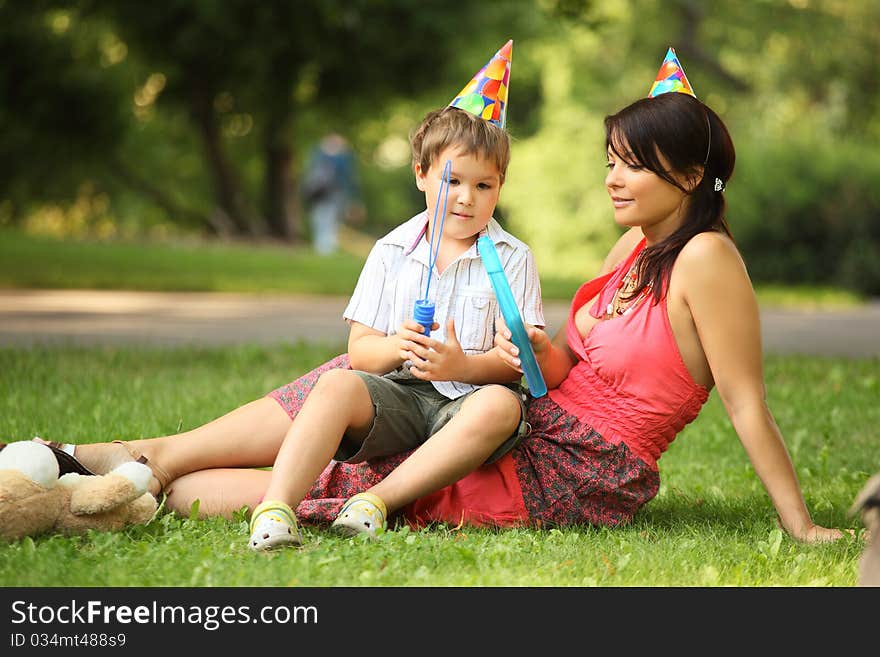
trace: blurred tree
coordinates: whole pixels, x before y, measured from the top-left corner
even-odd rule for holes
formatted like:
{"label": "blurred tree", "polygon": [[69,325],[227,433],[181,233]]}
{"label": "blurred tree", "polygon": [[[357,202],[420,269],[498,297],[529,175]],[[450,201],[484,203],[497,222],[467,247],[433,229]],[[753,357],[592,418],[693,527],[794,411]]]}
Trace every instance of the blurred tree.
{"label": "blurred tree", "polygon": [[[87,178],[104,190],[125,186],[164,211],[172,221],[222,234],[266,235],[292,240],[302,237],[296,181],[303,140],[297,132],[300,115],[324,111],[325,129],[345,129],[338,123],[369,107],[371,114],[394,98],[410,97],[445,83],[444,72],[458,69],[461,52],[479,51],[486,58],[485,42],[465,37],[502,31],[505,18],[533,5],[530,0],[511,0],[493,8],[482,2],[461,2],[452,11],[443,0],[268,0],[259,4],[243,0],[156,0],[150,3],[110,3],[99,0],[36,0],[30,3],[0,2],[0,116],[8,129],[0,137],[3,180],[0,184],[0,215],[14,215],[18,202],[77,196],[77,185]],[[206,209],[194,188],[190,137],[181,134],[178,115],[186,118],[199,142],[213,200]]]}
{"label": "blurred tree", "polygon": [[503,195],[515,233],[533,246],[542,275],[583,276],[593,273],[616,233],[604,190],[602,117],[646,94],[668,46],[674,46],[699,97],[723,115],[734,136],[741,163],[728,190],[728,215],[751,269],[764,281],[841,283],[876,294],[880,288],[878,266],[866,265],[880,249],[880,216],[865,175],[854,176],[853,171],[874,171],[880,162],[880,57],[880,3],[868,0],[773,0],[701,2],[694,0],[543,0],[547,30],[519,54],[540,70],[541,106],[538,129],[515,145],[513,164]]}
{"label": "blurred tree", "polygon": [[84,170],[94,166],[121,140],[126,129],[126,119],[119,97],[119,80],[102,70],[96,32],[92,31],[73,31],[66,17],[26,3],[0,2],[0,125],[0,200],[4,203],[3,215],[8,222],[17,223],[28,203],[35,198],[48,201],[75,196]]}
{"label": "blurred tree", "polygon": [[80,182],[91,181],[92,198],[111,198],[115,222],[164,223],[220,233],[300,238],[296,180],[305,147],[329,129],[345,133],[360,157],[371,232],[385,230],[421,200],[413,189],[406,136],[425,110],[444,104],[496,47],[514,38],[514,68],[508,129],[513,139],[513,159],[498,212],[533,248],[543,275],[581,277],[592,273],[617,232],[604,189],[602,117],[646,93],[668,45],[675,46],[699,97],[721,113],[733,133],[742,165],[728,188],[729,214],[753,272],[780,280],[857,281],[860,289],[880,290],[880,270],[871,264],[880,250],[878,203],[870,175],[880,167],[880,3],[870,0],[755,0],[751,2],[680,0],[461,0],[452,7],[441,0],[268,0],[260,4],[237,0],[156,0],[149,4],[93,0],[0,1],[0,224],[28,212],[28,204],[82,196]]}
{"label": "blurred tree", "polygon": [[[212,229],[244,234],[268,234],[289,240],[301,237],[294,166],[299,145],[293,129],[298,112],[319,98],[324,106],[344,106],[356,99],[360,107],[384,100],[389,94],[404,95],[435,85],[437,72],[448,65],[457,44],[449,37],[462,22],[475,21],[485,10],[481,3],[461,2],[452,12],[443,0],[299,0],[266,0],[257,4],[246,0],[158,0],[148,3],[108,3],[97,0],[82,0],[79,5],[82,14],[109,18],[115,24],[122,39],[153,65],[161,68],[166,81],[160,101],[184,106],[200,136],[218,210],[212,221]],[[262,143],[262,203],[254,203],[247,193],[237,166],[227,152],[223,135],[231,120],[232,130],[253,128]],[[226,116],[234,106],[238,112],[232,118]]]}

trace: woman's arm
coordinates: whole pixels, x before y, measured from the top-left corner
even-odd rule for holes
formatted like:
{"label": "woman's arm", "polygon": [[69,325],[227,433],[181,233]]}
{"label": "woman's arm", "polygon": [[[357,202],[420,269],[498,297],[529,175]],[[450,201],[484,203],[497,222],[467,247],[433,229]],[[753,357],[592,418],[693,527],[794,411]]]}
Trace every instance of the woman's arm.
{"label": "woman's arm", "polygon": [[[526,324],[526,329],[537,361],[548,389],[557,388],[577,361],[576,357],[568,346],[566,326],[561,327],[551,339],[545,331]],[[641,229],[636,227],[630,229],[621,236],[610,250],[603,263],[598,276],[608,273],[629,255],[643,237]],[[500,319],[501,329],[496,333],[495,344],[496,350],[507,365],[521,372],[521,364],[518,357],[518,349],[510,340],[510,332]],[[586,313],[592,305],[593,299],[582,305],[582,311]]]}
{"label": "woman's arm", "polygon": [[684,301],[689,310],[719,394],[735,430],[756,472],[776,509],[783,527],[794,538],[804,541],[833,540],[843,535],[840,531],[815,525],[806,507],[795,471],[780,431],[766,403],[763,375],[759,312],[753,289],[740,255],[729,239],[717,233],[704,233],[692,239],[682,251],[676,264],[676,278],[680,282]]}
{"label": "woman's arm", "polygon": [[[537,363],[548,389],[557,388],[576,362],[576,358],[567,345],[566,332],[564,328],[558,331],[552,340],[547,332],[526,322],[525,327]],[[503,364],[521,374],[523,373],[519,356],[519,349],[512,341],[511,332],[506,326],[502,317],[497,317],[498,328],[494,337],[494,347],[492,351]]]}

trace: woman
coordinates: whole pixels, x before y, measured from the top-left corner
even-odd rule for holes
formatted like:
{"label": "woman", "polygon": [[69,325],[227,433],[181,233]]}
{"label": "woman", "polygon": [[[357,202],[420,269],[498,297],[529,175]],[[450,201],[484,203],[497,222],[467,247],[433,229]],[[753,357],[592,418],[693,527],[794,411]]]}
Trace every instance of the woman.
{"label": "woman", "polygon": [[[724,219],[724,187],[734,171],[735,153],[729,133],[718,116],[694,96],[673,54],[671,76],[668,55],[651,95],[606,118],[607,188],[618,224],[629,229],[609,252],[599,277],[584,284],[574,298],[567,327],[551,340],[544,331],[529,326],[530,339],[550,392],[530,405],[531,435],[503,459],[480,468],[456,483],[405,507],[402,514],[412,523],[438,520],[498,525],[591,524],[611,526],[626,522],[659,491],[657,460],[684,426],[696,418],[714,385],[755,469],[776,508],[782,526],[794,539],[811,542],[838,539],[842,531],[817,526],[808,513],[786,446],[765,402],[758,310],[752,286]],[[79,446],[76,457],[99,472],[141,453],[170,472],[153,469],[159,477],[173,480],[167,506],[187,513],[191,501],[200,499],[202,513],[228,515],[245,504],[253,508],[264,491],[270,473],[242,468],[271,464],[292,418],[322,370],[348,366],[344,355],[298,381],[191,432],[177,436],[127,443]],[[407,453],[356,465],[331,463],[296,512],[300,519],[330,522],[348,496],[380,481],[406,457]],[[507,331],[496,333],[495,345],[511,368],[520,368]]]}
{"label": "woman", "polygon": [[[794,538],[805,541],[834,540],[842,532],[813,524],[782,438],[765,402],[758,307],[746,270],[725,223],[723,189],[733,172],[735,156],[732,141],[720,118],[692,95],[679,92],[647,97],[606,118],[607,188],[618,224],[630,229],[611,250],[601,276],[581,287],[573,302],[568,326],[551,341],[543,330],[529,329],[533,348],[551,393],[530,406],[533,439],[522,447],[534,472],[548,471],[538,482],[551,478],[550,468],[561,468],[562,485],[578,497],[577,476],[599,462],[616,473],[604,483],[605,471],[598,467],[595,497],[616,499],[624,520],[656,494],[659,483],[655,462],[679,431],[696,416],[715,385],[732,423],[785,528]],[[602,521],[602,504],[587,501],[531,511],[555,522]],[[516,348],[504,338],[495,341],[512,366],[517,368]],[[618,450],[615,459],[588,454],[593,445],[602,453]]]}

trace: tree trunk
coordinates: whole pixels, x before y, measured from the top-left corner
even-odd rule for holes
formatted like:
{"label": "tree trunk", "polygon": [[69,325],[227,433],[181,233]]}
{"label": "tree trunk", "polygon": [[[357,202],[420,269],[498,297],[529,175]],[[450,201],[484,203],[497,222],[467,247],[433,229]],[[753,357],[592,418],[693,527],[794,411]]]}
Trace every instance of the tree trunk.
{"label": "tree trunk", "polygon": [[271,125],[267,127],[265,145],[265,202],[267,222],[272,236],[288,241],[296,241],[300,235],[293,185],[291,168],[292,158],[292,149],[282,140],[281,135]]}
{"label": "tree trunk", "polygon": [[292,146],[292,135],[289,129],[290,117],[286,111],[270,112],[265,132],[265,198],[266,216],[271,235],[289,242],[299,242],[302,238],[302,229],[293,164],[295,151]]}
{"label": "tree trunk", "polygon": [[240,183],[231,164],[223,151],[220,131],[213,105],[213,96],[198,80],[190,84],[191,93],[190,98],[191,113],[202,138],[209,170],[212,178],[217,206],[216,217],[223,217],[233,225],[239,234],[252,235],[266,234],[264,222],[249,208]]}

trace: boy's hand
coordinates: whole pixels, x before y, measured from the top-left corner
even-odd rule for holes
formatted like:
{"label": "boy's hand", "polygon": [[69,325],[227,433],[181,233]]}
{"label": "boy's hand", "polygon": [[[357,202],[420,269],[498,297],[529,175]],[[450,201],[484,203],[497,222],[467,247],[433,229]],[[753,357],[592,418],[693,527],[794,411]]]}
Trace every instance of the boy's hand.
{"label": "boy's hand", "polygon": [[[418,346],[426,347],[432,339],[424,335],[424,327],[413,319],[407,319],[401,324],[396,333],[392,336],[397,342],[398,354],[403,363],[410,359],[414,349]],[[431,328],[432,331],[439,328],[439,324],[435,321]]]}
{"label": "boy's hand", "polygon": [[[519,349],[511,340],[512,335],[501,316],[496,319],[496,331],[494,339],[494,346],[501,360],[511,368],[522,373],[521,362],[519,358]],[[543,330],[526,323],[524,327],[539,365],[551,346],[549,335]]]}
{"label": "boy's hand", "polygon": [[467,379],[467,371],[468,365],[467,358],[457,340],[453,318],[449,318],[446,327],[446,343],[420,336],[407,356],[412,363],[411,372],[416,378],[427,381],[461,381]]}

